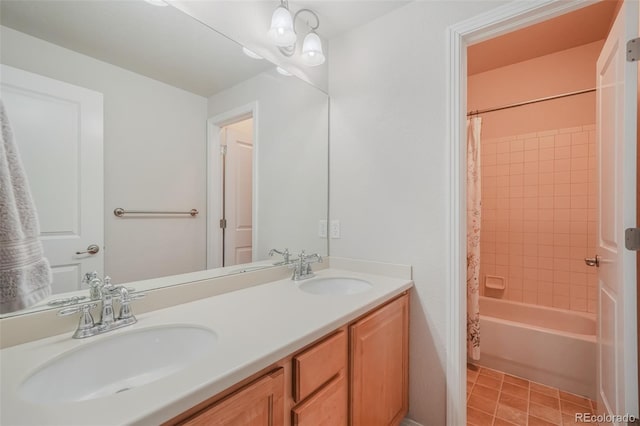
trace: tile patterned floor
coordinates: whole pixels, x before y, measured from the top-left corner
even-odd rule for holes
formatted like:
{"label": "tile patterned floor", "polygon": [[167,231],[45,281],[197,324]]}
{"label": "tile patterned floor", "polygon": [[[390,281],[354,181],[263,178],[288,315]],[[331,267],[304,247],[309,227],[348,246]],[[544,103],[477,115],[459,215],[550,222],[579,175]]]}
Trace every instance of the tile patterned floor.
{"label": "tile patterned floor", "polygon": [[586,423],[575,423],[575,413],[595,413],[595,402],[586,398],[561,391],[560,390],[494,370],[469,364],[467,370],[467,425],[480,426],[557,426],[582,425]]}

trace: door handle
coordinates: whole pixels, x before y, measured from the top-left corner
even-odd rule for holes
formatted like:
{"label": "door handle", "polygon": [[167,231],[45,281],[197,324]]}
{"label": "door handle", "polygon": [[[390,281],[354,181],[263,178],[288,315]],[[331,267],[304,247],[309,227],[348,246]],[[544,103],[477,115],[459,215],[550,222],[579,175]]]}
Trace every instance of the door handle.
{"label": "door handle", "polygon": [[94,255],[98,253],[100,249],[98,245],[94,244],[88,246],[86,251],[79,251],[75,253],[76,255],[87,254]]}
{"label": "door handle", "polygon": [[585,264],[588,266],[594,267],[592,266],[599,267],[600,265],[600,258],[597,254],[595,257],[591,258],[584,258]]}

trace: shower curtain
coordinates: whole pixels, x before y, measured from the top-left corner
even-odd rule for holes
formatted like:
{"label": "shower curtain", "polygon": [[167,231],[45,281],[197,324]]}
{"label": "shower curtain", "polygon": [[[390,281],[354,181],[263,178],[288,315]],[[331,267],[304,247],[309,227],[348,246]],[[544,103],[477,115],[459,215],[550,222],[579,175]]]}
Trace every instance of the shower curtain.
{"label": "shower curtain", "polygon": [[481,117],[474,117],[467,120],[467,353],[469,358],[473,360],[480,360],[479,300],[480,250],[481,200],[480,138],[481,130]]}

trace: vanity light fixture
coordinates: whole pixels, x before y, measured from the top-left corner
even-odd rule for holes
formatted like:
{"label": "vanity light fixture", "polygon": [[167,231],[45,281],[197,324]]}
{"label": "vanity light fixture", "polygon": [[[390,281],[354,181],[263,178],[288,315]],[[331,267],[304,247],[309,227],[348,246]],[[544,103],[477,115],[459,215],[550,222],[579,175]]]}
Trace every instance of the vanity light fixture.
{"label": "vanity light fixture", "polygon": [[242,50],[244,54],[253,59],[257,59],[259,60],[264,59],[264,58],[251,50],[245,47],[242,47]]}
{"label": "vanity light fixture", "polygon": [[288,4],[288,0],[280,0],[281,4],[277,7],[272,16],[271,26],[267,34],[273,42],[285,56],[292,57],[296,51],[297,35],[295,31],[295,25],[296,19],[301,13],[305,13],[309,14],[315,18],[315,25],[313,26],[307,23],[311,29],[304,39],[302,45],[301,59],[304,64],[310,66],[317,66],[325,63],[325,57],[323,53],[321,40],[315,31],[319,26],[319,17],[314,11],[304,8],[299,10],[292,16]]}
{"label": "vanity light fixture", "polygon": [[283,68],[278,66],[277,68],[276,66],[276,71],[280,74],[284,76],[292,76],[292,74]]}
{"label": "vanity light fixture", "polygon": [[168,3],[166,1],[162,0],[144,0],[148,3],[152,5],[160,7],[164,7],[168,6]]}

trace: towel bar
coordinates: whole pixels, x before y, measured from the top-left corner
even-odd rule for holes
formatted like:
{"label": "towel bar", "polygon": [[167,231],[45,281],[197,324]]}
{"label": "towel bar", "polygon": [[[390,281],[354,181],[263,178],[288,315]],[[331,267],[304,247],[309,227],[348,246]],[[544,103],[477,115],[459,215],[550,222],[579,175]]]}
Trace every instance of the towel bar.
{"label": "towel bar", "polygon": [[199,213],[197,209],[192,209],[189,211],[183,211],[179,212],[173,211],[153,211],[131,210],[126,210],[122,208],[116,208],[113,212],[116,217],[122,217],[126,214],[132,214],[155,215],[180,215],[187,214],[191,216],[191,217],[195,217]]}

